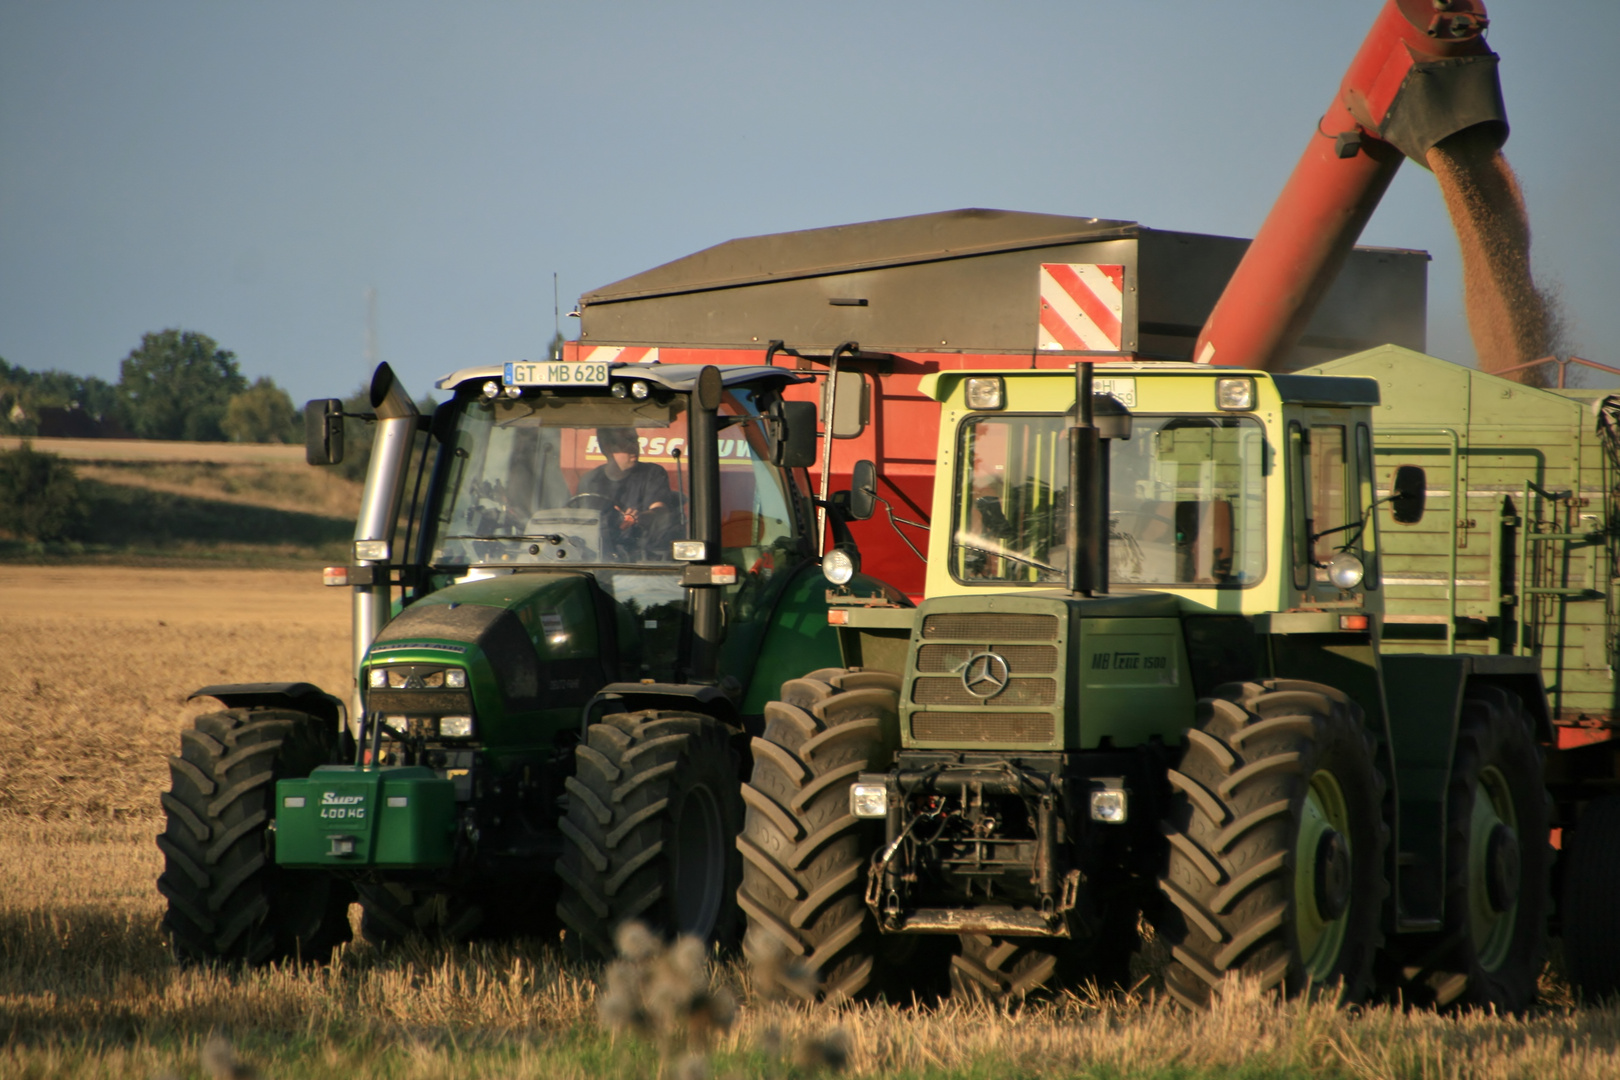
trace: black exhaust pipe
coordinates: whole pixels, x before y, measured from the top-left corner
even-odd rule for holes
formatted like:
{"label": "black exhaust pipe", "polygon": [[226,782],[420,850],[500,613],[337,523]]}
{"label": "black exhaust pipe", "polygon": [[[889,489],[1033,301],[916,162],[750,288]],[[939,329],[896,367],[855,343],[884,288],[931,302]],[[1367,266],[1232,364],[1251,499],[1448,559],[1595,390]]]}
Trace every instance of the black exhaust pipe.
{"label": "black exhaust pipe", "polygon": [[[690,521],[692,538],[705,542],[707,563],[718,563],[721,549],[720,475],[718,451],[718,409],[722,399],[723,381],[718,367],[706,366],[698,374],[692,395],[689,420],[690,465],[692,480]],[[700,587],[692,590],[692,627],[684,671],[684,680],[696,684],[712,684],[718,681],[718,661],[722,635],[721,592],[716,587]]]}
{"label": "black exhaust pipe", "polygon": [[1106,515],[1108,507],[1102,467],[1104,446],[1094,419],[1093,390],[1094,373],[1091,363],[1081,362],[1076,365],[1077,389],[1077,423],[1069,429],[1069,492],[1067,530],[1068,548],[1066,569],[1070,591],[1088,597],[1107,589]]}

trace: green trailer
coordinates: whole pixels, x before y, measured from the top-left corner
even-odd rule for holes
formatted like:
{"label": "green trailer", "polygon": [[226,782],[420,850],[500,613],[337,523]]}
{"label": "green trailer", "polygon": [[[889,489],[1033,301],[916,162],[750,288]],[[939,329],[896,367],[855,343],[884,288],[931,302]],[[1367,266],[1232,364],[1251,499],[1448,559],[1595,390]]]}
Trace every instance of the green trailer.
{"label": "green trailer", "polygon": [[1420,464],[1428,475],[1430,512],[1421,523],[1403,525],[1381,515],[1385,648],[1476,663],[1507,657],[1530,657],[1541,672],[1554,731],[1547,749],[1547,781],[1555,806],[1552,840],[1559,847],[1557,920],[1572,976],[1592,996],[1620,989],[1620,918],[1615,890],[1620,883],[1620,744],[1613,739],[1620,720],[1615,674],[1620,612],[1620,508],[1616,502],[1620,470],[1611,409],[1604,391],[1538,389],[1399,347],[1386,345],[1308,370],[1325,374],[1373,377],[1383,390],[1376,416],[1375,454],[1381,487],[1401,464]]}

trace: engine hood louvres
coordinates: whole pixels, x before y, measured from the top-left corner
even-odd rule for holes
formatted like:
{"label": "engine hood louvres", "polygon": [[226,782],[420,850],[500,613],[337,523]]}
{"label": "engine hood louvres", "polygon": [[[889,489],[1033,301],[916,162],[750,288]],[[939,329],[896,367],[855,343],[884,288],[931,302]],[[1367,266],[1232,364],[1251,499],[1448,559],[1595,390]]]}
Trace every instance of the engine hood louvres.
{"label": "engine hood louvres", "polygon": [[935,611],[924,616],[906,698],[910,738],[919,743],[962,748],[1053,748],[1060,740],[1063,676],[1062,655],[1065,621],[1061,615],[1024,611],[976,611]]}

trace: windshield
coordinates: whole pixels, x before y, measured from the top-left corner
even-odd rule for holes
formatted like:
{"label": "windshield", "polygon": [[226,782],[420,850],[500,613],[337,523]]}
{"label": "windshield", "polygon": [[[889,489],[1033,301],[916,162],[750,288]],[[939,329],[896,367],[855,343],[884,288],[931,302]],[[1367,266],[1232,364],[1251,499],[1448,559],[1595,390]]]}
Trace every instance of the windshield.
{"label": "windshield", "polygon": [[[1227,416],[1136,416],[1130,439],[1110,441],[1109,580],[1121,584],[1181,586],[1242,586],[1258,582],[1264,573],[1264,435],[1261,426],[1250,418]],[[1068,445],[1066,416],[972,416],[962,424],[951,549],[952,575],[965,583],[1065,583],[1067,553]]]}
{"label": "windshield", "polygon": [[1132,439],[1111,445],[1110,576],[1118,583],[1241,586],[1256,584],[1265,573],[1265,440],[1262,425],[1247,416],[1134,416]]}
{"label": "windshield", "polygon": [[[429,563],[444,566],[507,564],[575,565],[608,563],[673,566],[670,541],[689,535],[690,476],[686,395],[657,389],[641,400],[588,391],[547,390],[517,398],[461,397],[451,404],[453,422],[445,441],[441,491],[426,537]],[[754,396],[748,389],[728,389],[722,398],[719,440],[723,544],[743,548],[792,543],[796,529],[791,497],[770,459]]]}

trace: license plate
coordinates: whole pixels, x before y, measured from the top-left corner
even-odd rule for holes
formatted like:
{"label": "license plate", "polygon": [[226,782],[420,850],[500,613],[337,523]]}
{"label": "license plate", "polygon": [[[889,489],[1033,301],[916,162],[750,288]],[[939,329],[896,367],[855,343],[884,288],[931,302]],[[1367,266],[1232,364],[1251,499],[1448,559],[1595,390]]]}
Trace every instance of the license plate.
{"label": "license plate", "polygon": [[593,362],[575,363],[557,361],[541,362],[509,362],[504,365],[503,384],[509,386],[606,386],[609,382],[609,365],[605,362]]}
{"label": "license plate", "polygon": [[1133,377],[1117,378],[1108,378],[1096,377],[1093,382],[1093,393],[1112,395],[1125,407],[1134,409],[1137,405],[1136,390],[1136,381]]}

